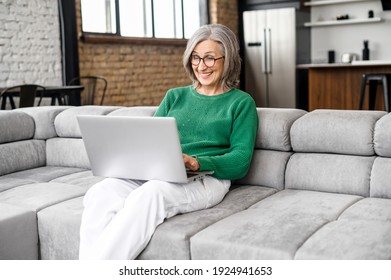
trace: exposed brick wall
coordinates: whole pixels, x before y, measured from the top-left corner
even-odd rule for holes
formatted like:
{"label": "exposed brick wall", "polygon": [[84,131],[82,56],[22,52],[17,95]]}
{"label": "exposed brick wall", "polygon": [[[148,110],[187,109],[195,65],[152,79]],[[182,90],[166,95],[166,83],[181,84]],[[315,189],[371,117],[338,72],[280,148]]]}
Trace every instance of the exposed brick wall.
{"label": "exposed brick wall", "polygon": [[0,87],[11,86],[23,83],[36,83],[46,85],[62,85],[62,79],[61,48],[57,0],[41,0],[37,1],[21,0],[0,0]]}
{"label": "exposed brick wall", "polygon": [[[190,80],[185,73],[182,64],[182,55],[186,45],[132,44],[85,43],[81,38],[78,43],[79,47],[80,75],[104,75],[108,81],[108,89],[104,104],[129,106],[136,105],[158,105],[168,89],[190,84]],[[19,0],[0,0],[0,22],[1,26],[0,39],[0,87],[9,86],[21,83],[37,83],[45,85],[62,85],[61,47],[57,0],[41,0],[37,1]],[[237,0],[210,0],[210,13],[211,23],[223,23],[237,33]],[[76,0],[76,9],[79,39],[81,37],[80,0]]]}
{"label": "exposed brick wall", "polygon": [[[132,44],[111,44],[87,43],[79,39],[79,49],[80,71],[80,75],[102,75],[106,77],[108,81],[108,88],[104,104],[109,105],[134,106],[135,105],[158,105],[161,101],[168,89],[175,87],[189,85],[190,81],[184,71],[182,64],[182,57],[185,47],[184,45]],[[211,22],[225,24],[237,33],[237,28],[238,24],[237,19],[237,0],[210,0],[210,6]],[[78,23],[78,28],[79,38],[82,34],[81,32],[80,15],[80,0],[76,0]]]}

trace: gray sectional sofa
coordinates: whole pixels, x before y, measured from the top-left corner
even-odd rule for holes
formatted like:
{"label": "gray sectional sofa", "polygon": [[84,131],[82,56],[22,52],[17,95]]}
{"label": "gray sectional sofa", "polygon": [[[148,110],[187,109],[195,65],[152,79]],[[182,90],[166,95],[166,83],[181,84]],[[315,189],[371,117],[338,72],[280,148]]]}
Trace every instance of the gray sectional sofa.
{"label": "gray sectional sofa", "polygon": [[[258,108],[259,128],[251,169],[246,177],[234,183],[230,191],[222,202],[213,208],[176,216],[167,220],[159,226],[145,250],[139,255],[138,259],[391,259],[391,114],[377,111],[353,111],[319,110],[309,112],[293,109]],[[39,107],[0,112],[0,259],[77,259],[83,196],[90,186],[103,179],[92,175],[76,119],[78,114],[119,115],[152,115],[156,107],[124,107],[82,106],[78,107]]]}

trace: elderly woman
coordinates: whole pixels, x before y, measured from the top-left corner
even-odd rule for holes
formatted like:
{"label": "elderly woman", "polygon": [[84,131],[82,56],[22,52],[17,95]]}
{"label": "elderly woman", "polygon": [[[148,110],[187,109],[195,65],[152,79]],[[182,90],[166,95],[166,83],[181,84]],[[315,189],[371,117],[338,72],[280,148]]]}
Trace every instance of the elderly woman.
{"label": "elderly woman", "polygon": [[169,90],[156,112],[155,116],[164,116],[175,117],[178,125],[185,167],[193,171],[211,170],[215,172],[200,180],[184,184],[177,184],[160,181],[141,181],[107,178],[90,188],[84,199],[84,209],[80,233],[80,259],[134,259],[145,248],[157,226],[167,219],[177,214],[209,208],[219,203],[228,191],[232,180],[245,176],[250,165],[258,123],[255,103],[248,94],[235,88],[237,86],[241,63],[238,44],[235,34],[225,26],[213,24],[203,26],[189,39],[183,58],[183,64],[193,84],[189,86]]}

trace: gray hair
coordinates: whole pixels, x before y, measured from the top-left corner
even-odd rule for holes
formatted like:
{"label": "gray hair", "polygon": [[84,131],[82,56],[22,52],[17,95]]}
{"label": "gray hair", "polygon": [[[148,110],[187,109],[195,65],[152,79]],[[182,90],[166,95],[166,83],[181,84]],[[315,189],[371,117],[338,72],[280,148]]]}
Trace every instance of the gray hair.
{"label": "gray hair", "polygon": [[224,69],[221,81],[224,90],[236,87],[239,83],[239,77],[241,69],[241,59],[239,53],[239,44],[236,35],[226,26],[219,24],[211,24],[202,26],[196,31],[188,41],[183,57],[183,65],[186,71],[193,83],[194,89],[200,85],[194,73],[190,60],[193,51],[197,44],[209,39],[215,41],[220,44],[222,55],[225,57],[224,62]]}

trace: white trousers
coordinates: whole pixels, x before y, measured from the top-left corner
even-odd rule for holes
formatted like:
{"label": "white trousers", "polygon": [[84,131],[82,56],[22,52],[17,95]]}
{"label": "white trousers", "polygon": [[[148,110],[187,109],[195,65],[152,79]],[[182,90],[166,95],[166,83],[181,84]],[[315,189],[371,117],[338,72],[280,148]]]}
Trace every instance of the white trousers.
{"label": "white trousers", "polygon": [[220,180],[209,176],[204,179],[185,184],[176,184],[159,181],[137,181],[108,178],[96,184],[89,189],[84,198],[84,209],[80,232],[80,242],[79,259],[135,259],[147,245],[157,226],[166,219],[180,213],[184,213],[209,208],[219,203],[229,190],[230,180]]}

